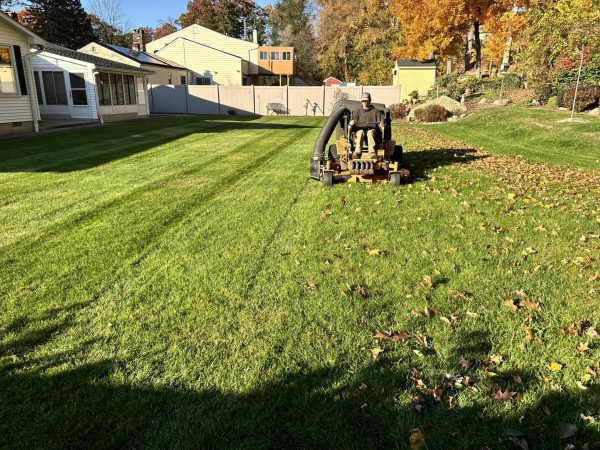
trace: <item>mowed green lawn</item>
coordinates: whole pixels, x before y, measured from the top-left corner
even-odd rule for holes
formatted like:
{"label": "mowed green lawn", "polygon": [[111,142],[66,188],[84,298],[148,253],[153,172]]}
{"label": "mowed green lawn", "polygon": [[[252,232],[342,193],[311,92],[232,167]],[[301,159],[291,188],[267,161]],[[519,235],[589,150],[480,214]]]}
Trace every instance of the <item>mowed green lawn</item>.
{"label": "mowed green lawn", "polygon": [[0,142],[0,448],[409,448],[409,436],[431,448],[506,448],[525,441],[537,448],[593,445],[600,437],[599,257],[600,241],[599,165],[589,170],[529,163],[525,159],[491,155],[425,130],[400,126],[395,132],[408,151],[404,158],[416,180],[404,186],[337,185],[330,189],[308,178],[308,161],[323,118],[235,118],[194,117],[154,120]]}
{"label": "mowed green lawn", "polygon": [[436,125],[436,131],[450,137],[459,139],[471,145],[488,149],[497,153],[513,156],[522,156],[534,161],[568,165],[597,170],[600,166],[600,118],[585,114],[575,114],[575,119],[584,121],[582,123],[564,122],[570,118],[571,111],[558,111],[510,106],[512,107],[485,109],[458,122]]}

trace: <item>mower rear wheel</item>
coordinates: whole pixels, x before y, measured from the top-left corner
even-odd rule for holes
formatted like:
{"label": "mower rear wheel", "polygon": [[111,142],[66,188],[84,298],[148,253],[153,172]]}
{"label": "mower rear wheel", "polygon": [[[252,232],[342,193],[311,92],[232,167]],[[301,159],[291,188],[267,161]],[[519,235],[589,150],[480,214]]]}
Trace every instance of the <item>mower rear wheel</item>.
{"label": "mower rear wheel", "polygon": [[403,147],[400,145],[396,145],[392,156],[392,161],[395,162],[400,162],[401,164],[403,157]]}
{"label": "mower rear wheel", "polygon": [[333,184],[333,176],[334,172],[331,170],[326,170],[324,171],[323,172],[323,178],[322,180],[324,185],[328,186],[332,186]]}

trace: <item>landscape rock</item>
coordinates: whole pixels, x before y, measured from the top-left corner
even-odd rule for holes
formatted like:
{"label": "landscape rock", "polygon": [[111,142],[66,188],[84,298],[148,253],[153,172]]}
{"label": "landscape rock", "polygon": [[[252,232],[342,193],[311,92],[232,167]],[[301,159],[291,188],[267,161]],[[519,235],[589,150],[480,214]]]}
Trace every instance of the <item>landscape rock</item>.
{"label": "landscape rock", "polygon": [[530,105],[533,106],[540,106],[540,103],[536,100],[535,99],[531,101]]}
{"label": "landscape rock", "polygon": [[568,111],[568,108],[564,107],[559,107],[558,110],[563,111]]}
{"label": "landscape rock", "polygon": [[445,96],[441,96],[435,99],[429,100],[412,108],[408,116],[408,120],[410,121],[414,120],[414,114],[416,110],[421,109],[434,104],[442,106],[445,110],[454,115],[457,115],[466,112],[466,106],[455,100],[449,97]]}
{"label": "landscape rock", "polygon": [[600,108],[596,108],[589,111],[590,116],[591,115],[593,115],[600,116]]}
{"label": "landscape rock", "polygon": [[498,99],[493,101],[493,105],[501,106],[505,106],[509,104],[510,103],[510,99],[505,98],[503,99]]}
{"label": "landscape rock", "polygon": [[483,98],[477,103],[482,104],[487,104],[488,102],[489,101],[485,98]]}

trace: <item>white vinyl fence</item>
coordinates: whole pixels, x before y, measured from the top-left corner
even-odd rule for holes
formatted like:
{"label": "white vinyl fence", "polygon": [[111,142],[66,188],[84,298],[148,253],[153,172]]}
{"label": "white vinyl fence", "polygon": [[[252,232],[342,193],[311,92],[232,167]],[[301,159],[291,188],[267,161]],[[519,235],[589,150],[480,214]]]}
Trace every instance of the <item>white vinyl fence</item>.
{"label": "white vinyl fence", "polygon": [[400,102],[400,86],[350,86],[344,87],[306,86],[276,86],[272,87],[256,86],[217,86],[177,85],[149,85],[150,111],[156,114],[243,114],[309,116],[327,116],[331,113],[333,105],[341,99],[359,100],[363,92],[370,92],[373,102],[388,105]]}

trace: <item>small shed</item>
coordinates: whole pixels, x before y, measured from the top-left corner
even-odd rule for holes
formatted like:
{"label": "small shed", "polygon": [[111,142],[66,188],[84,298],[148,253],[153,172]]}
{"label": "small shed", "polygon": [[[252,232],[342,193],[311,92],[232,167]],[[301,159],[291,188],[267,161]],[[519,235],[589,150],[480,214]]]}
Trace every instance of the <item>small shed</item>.
{"label": "small shed", "polygon": [[419,61],[406,59],[398,59],[392,71],[393,79],[393,86],[401,86],[401,99],[409,99],[411,91],[416,91],[423,96],[427,95],[428,91],[434,87],[436,76],[436,65],[434,60]]}
{"label": "small shed", "polygon": [[322,81],[325,86],[338,86],[342,84],[342,81],[332,76],[331,76]]}

